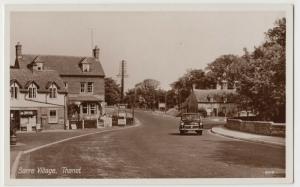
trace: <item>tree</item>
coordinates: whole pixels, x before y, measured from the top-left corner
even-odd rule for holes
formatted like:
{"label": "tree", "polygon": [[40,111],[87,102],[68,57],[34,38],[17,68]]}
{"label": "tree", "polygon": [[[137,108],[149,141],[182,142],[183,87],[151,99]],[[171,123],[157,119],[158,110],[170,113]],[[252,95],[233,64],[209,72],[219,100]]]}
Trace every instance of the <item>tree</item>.
{"label": "tree", "polygon": [[116,104],[120,102],[120,96],[121,94],[120,87],[116,82],[116,81],[109,77],[107,78],[105,78],[105,100],[108,105],[112,105]]}
{"label": "tree", "polygon": [[250,105],[256,110],[259,117],[264,120],[271,120],[281,122],[285,122],[285,105],[286,101],[285,94],[285,83],[286,85],[285,76],[286,56],[285,51],[286,31],[285,18],[276,21],[274,28],[269,29],[266,33],[266,41],[260,46],[255,48],[252,54],[247,53],[244,54],[243,58],[247,63],[244,64],[241,75],[241,83],[238,92],[246,97],[250,99]]}
{"label": "tree", "polygon": [[234,55],[230,54],[228,55],[223,55],[218,58],[208,65],[206,68],[208,71],[207,75],[216,81],[216,83],[220,83],[223,79],[228,81],[228,86],[229,88],[233,88],[234,84],[234,82],[239,80],[240,76],[241,66],[243,66],[244,61],[241,57]]}
{"label": "tree", "polygon": [[136,95],[138,98],[139,103],[142,103],[146,105],[146,107],[153,109],[156,108],[157,103],[158,101],[158,97],[157,92],[158,94],[158,88],[160,84],[160,82],[156,80],[152,79],[146,79],[136,85]]}
{"label": "tree", "polygon": [[178,103],[178,104],[183,103],[190,94],[194,84],[196,89],[208,89],[214,86],[216,82],[212,76],[208,76],[202,69],[192,69],[190,70],[189,70],[181,77],[176,81],[171,84],[172,89],[177,96],[176,98]]}

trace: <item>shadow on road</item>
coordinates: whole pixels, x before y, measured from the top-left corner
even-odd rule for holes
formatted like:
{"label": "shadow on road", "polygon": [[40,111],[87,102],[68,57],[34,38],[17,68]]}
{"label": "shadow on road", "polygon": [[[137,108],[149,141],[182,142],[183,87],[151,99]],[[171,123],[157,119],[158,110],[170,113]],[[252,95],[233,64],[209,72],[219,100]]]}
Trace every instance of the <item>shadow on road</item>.
{"label": "shadow on road", "polygon": [[184,134],[176,133],[169,133],[169,135],[180,136],[201,136],[195,133],[188,133]]}

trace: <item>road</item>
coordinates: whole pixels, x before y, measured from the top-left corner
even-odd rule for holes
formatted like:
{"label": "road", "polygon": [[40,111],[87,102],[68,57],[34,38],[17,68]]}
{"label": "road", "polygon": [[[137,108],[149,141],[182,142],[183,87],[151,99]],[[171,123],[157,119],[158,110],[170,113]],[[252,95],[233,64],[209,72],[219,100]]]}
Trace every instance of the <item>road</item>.
{"label": "road", "polygon": [[[137,111],[136,116],[142,124],[140,126],[123,130],[87,136],[51,146],[22,156],[19,164],[19,168],[17,178],[208,178],[213,177],[217,178],[240,177],[284,177],[285,173],[285,148],[265,145],[241,141],[220,136],[213,134],[207,129],[202,136],[196,135],[186,135],[182,136],[178,134],[178,119],[160,116],[145,112]],[[26,169],[32,169],[35,168],[35,174],[26,173]],[[61,167],[69,168],[67,170]]]}

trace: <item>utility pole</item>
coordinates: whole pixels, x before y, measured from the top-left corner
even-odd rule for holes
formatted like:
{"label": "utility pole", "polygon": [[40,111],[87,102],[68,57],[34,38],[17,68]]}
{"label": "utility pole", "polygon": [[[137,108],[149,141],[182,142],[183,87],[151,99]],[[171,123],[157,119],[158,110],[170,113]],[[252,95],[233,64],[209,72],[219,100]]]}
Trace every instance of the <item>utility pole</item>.
{"label": "utility pole", "polygon": [[124,80],[127,76],[128,78],[127,72],[126,61],[124,60],[122,60],[120,65],[119,74],[117,76],[121,78],[121,96],[120,101],[122,104],[124,97]]}

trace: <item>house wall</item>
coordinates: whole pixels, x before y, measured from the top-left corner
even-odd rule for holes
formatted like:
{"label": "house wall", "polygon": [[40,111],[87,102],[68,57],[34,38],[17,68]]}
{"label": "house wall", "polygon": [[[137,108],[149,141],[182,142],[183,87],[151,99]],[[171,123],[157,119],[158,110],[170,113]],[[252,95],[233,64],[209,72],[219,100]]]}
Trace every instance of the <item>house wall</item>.
{"label": "house wall", "polygon": [[[104,85],[104,78],[100,77],[66,77],[62,76],[63,81],[68,83],[68,90],[69,96],[86,95],[92,95],[104,101],[104,92],[105,94]],[[80,93],[80,83],[82,82],[93,82],[94,84],[94,91],[92,94],[88,93]]]}
{"label": "house wall", "polygon": [[[65,106],[66,99],[65,94],[63,94],[57,93],[57,98],[49,98],[48,94],[38,92],[36,98],[28,98],[28,94],[18,92],[18,97],[17,99],[13,98],[10,99],[10,110],[25,111],[37,111],[36,122],[36,124],[42,124],[42,118],[46,119],[45,120],[43,124],[42,129],[64,129],[64,127],[66,120],[66,111],[67,113]],[[48,123],[50,114],[49,111],[52,110],[56,110],[57,118],[57,122],[55,123],[50,124]]]}
{"label": "house wall", "polygon": [[63,94],[57,93],[57,98],[49,98],[49,94],[36,92],[38,93],[37,94],[36,98],[29,98],[27,93],[18,92],[18,97],[17,99],[13,98],[10,99],[10,106],[13,107],[50,107],[54,105],[57,105],[64,106],[65,100],[65,94]]}

